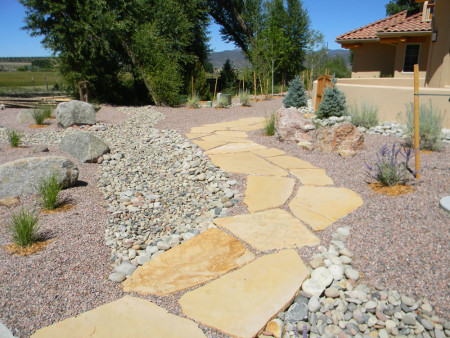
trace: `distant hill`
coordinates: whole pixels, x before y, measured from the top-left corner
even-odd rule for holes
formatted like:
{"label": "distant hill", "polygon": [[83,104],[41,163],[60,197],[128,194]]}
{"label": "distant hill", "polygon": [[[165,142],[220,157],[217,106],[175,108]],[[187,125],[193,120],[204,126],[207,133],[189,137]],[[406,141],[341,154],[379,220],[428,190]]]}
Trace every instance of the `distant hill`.
{"label": "distant hill", "polygon": [[[246,59],[244,55],[240,49],[235,49],[233,50],[228,50],[220,52],[214,52],[210,53],[209,60],[213,65],[214,68],[218,68],[222,67],[228,57],[232,61],[234,65],[237,69],[243,69],[246,65],[250,66],[249,62]],[[350,50],[338,49],[336,50],[328,50],[328,54],[330,58],[335,58],[333,57],[339,56],[343,57],[346,61],[348,65],[350,64],[349,60]]]}

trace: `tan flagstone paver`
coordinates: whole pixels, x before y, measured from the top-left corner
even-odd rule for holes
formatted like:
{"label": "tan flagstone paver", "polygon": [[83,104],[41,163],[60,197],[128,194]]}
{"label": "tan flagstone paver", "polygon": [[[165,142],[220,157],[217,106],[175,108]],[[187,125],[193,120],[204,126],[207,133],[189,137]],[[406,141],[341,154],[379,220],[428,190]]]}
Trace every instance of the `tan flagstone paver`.
{"label": "tan flagstone paver", "polygon": [[248,136],[246,132],[240,131],[231,131],[225,130],[227,131],[216,131],[215,134],[219,135],[230,136],[228,137],[239,138],[247,138]]}
{"label": "tan flagstone paver", "polygon": [[193,139],[201,138],[202,137],[211,135],[211,133],[187,133],[185,134],[187,138],[192,140]]}
{"label": "tan flagstone paver", "polygon": [[209,155],[211,161],[222,169],[229,172],[236,173],[260,175],[287,176],[289,174],[280,168],[249,152],[240,152],[242,153],[237,153]]}
{"label": "tan flagstone paver", "polygon": [[196,144],[201,148],[206,151],[207,150],[221,146],[226,144],[226,142],[218,141],[208,141],[196,140],[191,141]]}
{"label": "tan flagstone paver", "polygon": [[115,337],[119,338],[126,337],[205,337],[201,329],[192,321],[169,313],[164,309],[146,300],[130,296],[126,296],[118,300],[98,307],[92,310],[67,319],[52,325],[38,330],[32,337],[60,337],[69,338],[92,337],[106,337],[110,338]]}
{"label": "tan flagstone paver", "polygon": [[250,142],[246,143],[229,143],[225,145],[212,149],[206,152],[208,154],[220,154],[231,153],[242,152],[246,152],[254,150],[264,149],[265,147],[256,143]]}
{"label": "tan flagstone paver", "polygon": [[228,143],[254,143],[254,142],[246,138],[240,138],[223,135],[211,134],[213,135],[206,136],[201,139],[204,141],[210,141],[216,142],[218,141]]}
{"label": "tan flagstone paver", "polygon": [[267,148],[269,149],[253,150],[251,152],[259,156],[264,157],[271,157],[285,154],[285,152],[276,148]]}
{"label": "tan flagstone paver", "polygon": [[274,209],[252,214],[240,215],[224,218],[218,218],[214,220],[215,224],[229,230],[239,238],[243,240],[259,251],[266,251],[278,249],[291,248],[317,245],[320,240],[311,232],[297,219],[288,212],[281,209]]}
{"label": "tan flagstone paver", "polygon": [[326,175],[325,169],[291,169],[290,172],[294,175],[299,178],[299,179],[303,185],[313,185],[318,186],[335,185],[332,179]]}
{"label": "tan flagstone paver", "polygon": [[284,155],[282,156],[269,157],[266,159],[278,166],[285,169],[312,169],[316,168],[308,162],[292,156]]}
{"label": "tan flagstone paver", "polygon": [[225,130],[228,128],[222,128],[211,125],[203,125],[205,126],[196,127],[192,127],[190,131],[190,133],[196,134],[197,133],[211,134],[212,133],[218,130]]}
{"label": "tan flagstone paver", "polygon": [[249,175],[247,178],[247,185],[245,193],[244,203],[247,205],[248,209],[251,213],[280,206],[284,204],[292,194],[295,183],[295,179],[286,177],[266,176],[257,176]]}
{"label": "tan flagstone paver", "polygon": [[187,293],[180,298],[179,302],[185,315],[198,321],[205,325],[219,330],[229,335],[240,337],[253,337],[262,329],[271,318],[284,309],[291,303],[303,281],[309,276],[309,271],[300,258],[296,251],[291,248],[277,253],[264,256],[233,272],[227,274],[195,290]]}
{"label": "tan flagstone paver", "polygon": [[295,216],[309,225],[315,230],[322,230],[338,219],[348,214],[362,205],[363,202],[360,196],[352,190],[346,188],[301,186],[298,190],[296,195],[289,204],[290,209]]}
{"label": "tan flagstone paver", "polygon": [[137,292],[142,294],[165,295],[198,285],[217,277],[229,271],[252,261],[255,257],[240,241],[216,228],[212,228],[197,236],[167,251],[141,266],[123,283],[125,292]]}
{"label": "tan flagstone paver", "polygon": [[245,125],[241,126],[231,127],[230,130],[239,131],[251,131],[258,130],[264,127],[264,124],[256,124],[252,125]]}

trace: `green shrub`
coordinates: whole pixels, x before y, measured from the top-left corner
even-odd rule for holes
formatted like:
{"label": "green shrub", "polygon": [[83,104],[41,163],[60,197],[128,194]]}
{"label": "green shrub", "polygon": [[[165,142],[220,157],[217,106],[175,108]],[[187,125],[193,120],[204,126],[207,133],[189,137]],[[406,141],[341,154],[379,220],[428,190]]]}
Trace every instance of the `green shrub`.
{"label": "green shrub", "polygon": [[349,108],[349,114],[352,118],[351,122],[358,127],[364,127],[368,129],[377,125],[378,125],[378,107],[371,104],[362,101],[359,105],[355,104]]}
{"label": "green shrub", "polygon": [[39,240],[38,230],[39,230],[38,222],[39,220],[37,216],[32,212],[26,210],[22,208],[18,213],[14,213],[11,218],[11,222],[8,228],[12,234],[12,238],[14,242],[17,246],[23,247],[30,246]]}
{"label": "green shrub", "polygon": [[41,109],[35,108],[32,113],[33,119],[34,119],[36,124],[39,125],[43,125],[45,118],[44,112]]}
{"label": "green shrub", "polygon": [[326,118],[333,116],[343,116],[347,114],[347,108],[346,103],[345,94],[336,87],[337,80],[333,75],[332,81],[332,85],[324,89],[323,100],[319,104],[318,108],[317,117],[321,119]]}
{"label": "green shrub", "polygon": [[39,188],[40,200],[44,209],[49,210],[54,210],[58,203],[58,196],[62,188],[62,183],[58,179],[56,173],[52,173],[50,177],[42,179],[40,183]]}
{"label": "green shrub", "polygon": [[51,105],[41,105],[40,108],[45,118],[45,119],[53,117],[52,116],[53,109]]}
{"label": "green shrub", "polygon": [[287,107],[293,107],[297,108],[307,106],[307,96],[301,76],[297,76],[289,82],[289,88],[288,93],[284,99],[283,104]]}
{"label": "green shrub", "polygon": [[227,100],[223,97],[220,97],[220,98],[217,103],[216,106],[216,108],[228,108],[228,104]]}
{"label": "green shrub", "polygon": [[247,106],[247,107],[251,106],[250,101],[250,95],[248,91],[242,91],[240,95],[240,101],[242,106]]}
{"label": "green shrub", "polygon": [[[424,149],[437,151],[442,149],[441,134],[441,130],[443,126],[444,115],[433,107],[431,100],[429,100],[428,104],[420,104],[419,111],[419,128],[420,148]],[[406,144],[410,147],[414,145],[414,104],[410,102],[407,106],[406,116],[407,120],[406,125]]]}
{"label": "green shrub", "polygon": [[190,108],[199,108],[200,99],[198,95],[196,94],[194,94],[194,96],[189,98],[187,102],[187,106]]}
{"label": "green shrub", "polygon": [[275,113],[272,113],[270,117],[266,118],[264,126],[264,130],[266,135],[269,136],[273,136],[275,132]]}
{"label": "green shrub", "polygon": [[7,135],[8,141],[11,147],[17,147],[20,145],[22,137],[23,137],[23,133],[13,130],[7,130]]}

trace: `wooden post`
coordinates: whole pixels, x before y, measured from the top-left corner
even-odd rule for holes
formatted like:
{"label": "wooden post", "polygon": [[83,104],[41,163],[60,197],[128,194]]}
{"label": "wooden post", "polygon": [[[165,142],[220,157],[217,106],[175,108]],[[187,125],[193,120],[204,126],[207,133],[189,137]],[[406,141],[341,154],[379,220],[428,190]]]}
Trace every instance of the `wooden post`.
{"label": "wooden post", "polygon": [[194,78],[192,75],[192,99],[194,96]]}
{"label": "wooden post", "polygon": [[256,102],[257,91],[256,80],[256,74],[254,70],[254,98]]}
{"label": "wooden post", "polygon": [[284,72],[282,72],[281,88],[281,97],[283,97],[283,91],[284,77]]}
{"label": "wooden post", "polygon": [[263,84],[261,80],[261,76],[259,74],[258,78],[259,77],[260,86],[261,96],[263,96],[264,95],[263,90]]}
{"label": "wooden post", "polygon": [[48,85],[47,78],[44,74],[44,78],[46,87],[46,91],[48,92]]}
{"label": "wooden post", "polygon": [[418,64],[415,64],[414,67],[414,147],[416,152],[415,155],[415,167],[416,173],[415,175],[416,179],[420,179],[420,156],[419,141],[420,143],[419,136],[419,71]]}
{"label": "wooden post", "polygon": [[218,76],[216,76],[215,86],[214,90],[213,101],[215,101],[216,93],[218,78]]}

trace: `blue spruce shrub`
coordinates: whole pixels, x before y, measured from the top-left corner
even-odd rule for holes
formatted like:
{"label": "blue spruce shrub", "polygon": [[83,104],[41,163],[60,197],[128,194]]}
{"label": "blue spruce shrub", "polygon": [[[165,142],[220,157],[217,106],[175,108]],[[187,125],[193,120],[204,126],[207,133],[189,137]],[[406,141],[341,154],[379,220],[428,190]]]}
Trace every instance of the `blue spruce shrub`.
{"label": "blue spruce shrub", "polygon": [[347,115],[347,107],[346,103],[345,94],[336,87],[337,80],[333,75],[332,82],[331,80],[332,85],[324,89],[323,100],[319,104],[318,108],[317,117],[321,119],[326,118],[333,116],[342,116]]}
{"label": "blue spruce shrub", "polygon": [[307,96],[301,76],[297,76],[289,82],[289,88],[288,93],[283,101],[284,107],[293,107],[297,108],[307,106]]}

